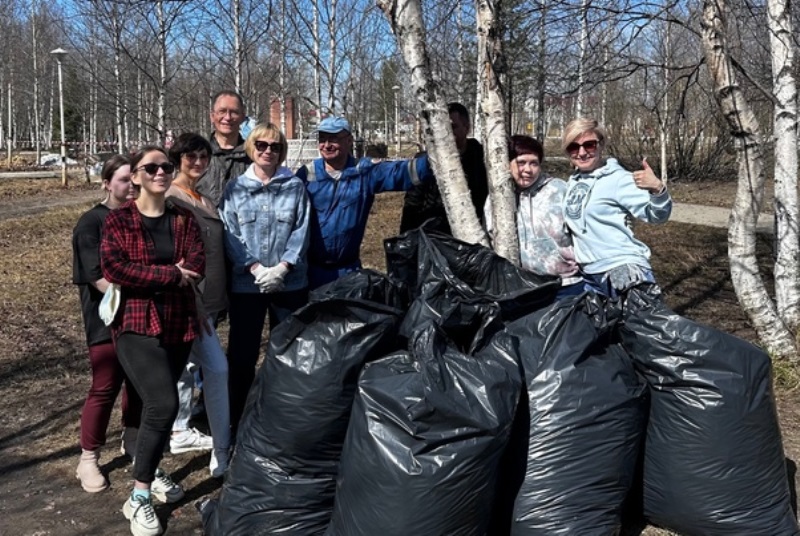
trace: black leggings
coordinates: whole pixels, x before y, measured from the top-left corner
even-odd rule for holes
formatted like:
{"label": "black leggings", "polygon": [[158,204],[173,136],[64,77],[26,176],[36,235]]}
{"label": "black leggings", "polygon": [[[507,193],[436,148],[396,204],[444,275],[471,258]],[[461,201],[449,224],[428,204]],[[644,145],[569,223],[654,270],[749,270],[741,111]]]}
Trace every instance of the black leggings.
{"label": "black leggings", "polygon": [[140,427],[137,440],[133,472],[133,478],[138,481],[149,483],[153,481],[155,472],[161,460],[165,446],[169,440],[173,423],[178,411],[178,397],[176,385],[187,362],[193,343],[163,344],[160,339],[125,331],[116,339],[116,350],[119,361],[129,379],[142,399],[143,407]]}

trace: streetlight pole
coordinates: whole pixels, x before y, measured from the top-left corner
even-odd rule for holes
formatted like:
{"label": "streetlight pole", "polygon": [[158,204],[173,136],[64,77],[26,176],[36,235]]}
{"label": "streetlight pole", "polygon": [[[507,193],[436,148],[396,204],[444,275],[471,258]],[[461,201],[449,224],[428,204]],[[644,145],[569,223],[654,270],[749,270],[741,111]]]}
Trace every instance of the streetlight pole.
{"label": "streetlight pole", "polygon": [[399,156],[401,148],[398,119],[398,93],[401,88],[399,85],[394,85],[392,89],[394,93],[394,124],[394,132],[396,144],[396,155]]}
{"label": "streetlight pole", "polygon": [[62,59],[67,55],[67,51],[61,48],[56,49],[51,51],[51,53],[56,59],[58,67],[59,95],[60,117],[61,143],[60,142],[61,156],[62,185],[67,187],[66,154],[65,127],[63,93]]}

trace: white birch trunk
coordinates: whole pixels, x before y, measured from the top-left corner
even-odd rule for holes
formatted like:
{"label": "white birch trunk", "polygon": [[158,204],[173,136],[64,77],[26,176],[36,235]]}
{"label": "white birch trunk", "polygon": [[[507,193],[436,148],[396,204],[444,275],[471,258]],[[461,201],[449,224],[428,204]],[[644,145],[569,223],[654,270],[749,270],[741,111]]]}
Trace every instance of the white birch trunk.
{"label": "white birch trunk", "polygon": [[579,55],[578,78],[578,83],[576,105],[576,117],[582,117],[583,113],[584,90],[585,78],[585,66],[588,43],[588,8],[589,0],[582,0],[581,11],[581,30]]}
{"label": "white birch trunk", "polygon": [[758,122],[737,81],[726,43],[724,12],[727,8],[725,0],[705,0],[703,9],[702,36],[708,68],[714,82],[716,98],[736,142],[737,157],[739,162],[739,179],[736,197],[730,218],[728,238],[731,274],[734,288],[741,305],[752,323],[765,349],[775,358],[785,358],[793,360],[797,358],[794,338],[777,313],[775,305],[770,299],[759,272],[755,248],[755,235],[757,218],[761,205],[765,180]]}
{"label": "white birch trunk", "polygon": [[464,32],[462,31],[463,23],[462,0],[457,0],[456,4],[457,26],[457,46],[459,62],[459,66],[457,84],[457,92],[459,102],[464,102],[464,93],[466,77],[466,69],[467,61],[464,43]]}
{"label": "white birch trunk", "polygon": [[[7,99],[7,113],[8,121],[7,150],[8,166],[10,166],[13,147],[13,136],[14,126],[12,114],[13,110],[12,101],[12,84],[8,82]],[[13,80],[13,75],[9,77]],[[52,123],[51,125],[51,131],[52,129]]]}
{"label": "white birch trunk", "polygon": [[280,116],[280,130],[288,137],[290,136],[286,131],[286,57],[287,50],[286,43],[287,40],[286,25],[287,12],[285,0],[281,0],[280,33],[281,37],[279,45],[280,67],[279,72],[279,86],[280,94],[279,98]]}
{"label": "white birch trunk", "polygon": [[336,84],[337,68],[336,63],[337,59],[336,54],[336,22],[337,0],[330,0],[330,16],[328,28],[329,36],[329,64],[328,68],[329,76],[329,83],[328,108],[332,114],[335,110],[336,94]]}
{"label": "white birch trunk", "polygon": [[159,36],[158,40],[159,52],[159,73],[158,96],[158,111],[157,126],[161,143],[164,143],[166,135],[166,113],[167,57],[167,31],[166,22],[163,9],[163,2],[159,0],[157,3],[157,12],[159,27]]}
{"label": "white birch trunk", "polygon": [[319,9],[318,0],[312,0],[313,16],[313,28],[314,50],[314,60],[315,64],[314,71],[314,88],[316,101],[317,117],[318,121],[321,120],[322,100],[322,77],[321,48],[319,26]]}
{"label": "white birch trunk", "polygon": [[5,104],[5,84],[4,77],[0,74],[0,147],[5,147],[6,143],[6,131],[4,110]]}
{"label": "white birch trunk", "polygon": [[497,253],[519,266],[519,244],[515,216],[515,199],[513,183],[510,177],[505,116],[505,104],[498,73],[494,66],[502,64],[502,45],[499,27],[498,14],[502,7],[502,0],[479,0],[477,13],[478,29],[478,64],[483,67],[481,79],[483,88],[480,94],[485,131],[483,138],[488,181],[492,208],[492,217],[494,232],[494,248]]}
{"label": "white birch trunk", "polygon": [[377,5],[384,11],[394,33],[411,77],[411,89],[420,106],[425,140],[454,237],[467,242],[488,245],[488,240],[475,212],[454,140],[443,94],[439,85],[434,79],[425,43],[425,29],[419,0],[377,0]]}
{"label": "white birch trunk", "polygon": [[666,185],[668,181],[668,172],[667,149],[669,141],[668,131],[670,106],[669,105],[669,90],[671,81],[670,78],[669,65],[672,53],[671,40],[671,23],[667,20],[666,25],[664,64],[663,70],[664,94],[662,105],[662,115],[660,123],[660,156],[661,180]]}
{"label": "white birch trunk", "polygon": [[539,40],[537,52],[538,85],[537,106],[537,125],[536,130],[539,141],[544,145],[547,134],[547,129],[545,105],[546,69],[547,69],[546,62],[547,30],[546,26],[547,14],[547,7],[546,0],[541,0],[539,3],[541,7],[541,19],[539,23]]}
{"label": "white birch trunk", "polygon": [[797,184],[798,162],[797,143],[797,92],[793,66],[794,52],[791,17],[788,0],[767,0],[773,80],[773,90],[776,101],[774,110],[775,162],[774,172],[775,184],[774,210],[775,208],[777,253],[774,269],[776,302],[778,313],[788,328],[796,334],[800,320],[800,255],[798,251],[798,200]]}
{"label": "white birch trunk", "polygon": [[[54,113],[55,85],[54,81],[55,73],[53,72],[50,78],[51,81],[50,88],[48,114],[48,136],[46,142],[46,147],[51,147],[52,145],[54,133]],[[9,116],[9,130],[10,128],[10,114]],[[10,100],[9,102],[9,111],[10,109]]]}
{"label": "white birch trunk", "polygon": [[125,143],[123,125],[122,90],[121,57],[121,23],[115,6],[112,12],[113,21],[114,41],[113,45],[114,51],[114,77],[115,91],[114,95],[115,103],[115,118],[117,138],[117,150],[118,154],[124,154],[125,150]]}
{"label": "white birch trunk", "polygon": [[241,0],[232,0],[234,43],[234,76],[235,90],[241,95],[243,94],[242,89],[243,82],[242,77],[242,68],[244,61],[244,53],[241,35]]}
{"label": "white birch trunk", "polygon": [[38,56],[38,39],[36,21],[36,10],[37,2],[32,0],[31,5],[32,47],[33,77],[33,99],[34,131],[36,159],[37,165],[41,160],[41,124],[40,120],[39,87]]}

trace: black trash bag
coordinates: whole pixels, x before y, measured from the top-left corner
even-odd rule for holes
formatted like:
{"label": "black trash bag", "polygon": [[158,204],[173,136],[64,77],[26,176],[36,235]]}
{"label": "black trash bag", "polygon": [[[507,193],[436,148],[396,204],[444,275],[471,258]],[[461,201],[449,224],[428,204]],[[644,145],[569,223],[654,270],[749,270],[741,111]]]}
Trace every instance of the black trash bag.
{"label": "black trash bag", "polygon": [[[520,319],[508,326],[508,332],[517,339],[527,387],[529,430],[525,475],[514,504],[511,532],[513,536],[546,536],[559,535],[604,536],[617,535],[621,527],[622,507],[632,485],[642,438],[646,427],[647,385],[637,373],[625,351],[614,339],[613,331],[616,321],[613,308],[606,306],[606,301],[593,293],[562,300],[548,308]],[[496,511],[502,511],[502,505],[496,505]]]}
{"label": "black trash bag", "polygon": [[650,384],[652,397],[644,464],[644,513],[651,522],[689,536],[742,535],[786,536],[800,534],[792,509],[783,449],[772,388],[770,358],[766,353],[746,341],[679,316],[667,307],[653,291],[632,290],[627,297],[621,334],[623,343]]}
{"label": "black trash bag", "polygon": [[[486,533],[497,477],[496,469],[508,437],[522,385],[516,354],[509,337],[497,328],[502,327],[483,312],[489,306],[476,306],[472,318],[464,305],[455,332],[449,331],[447,317],[441,327],[431,323],[417,330],[409,352],[398,352],[367,365],[362,372],[340,467],[333,517],[326,536],[382,536],[437,535],[482,536]],[[474,339],[470,340],[462,326],[472,324]]]}
{"label": "black trash bag", "polygon": [[562,281],[557,277],[540,275],[521,269],[484,246],[466,243],[438,232],[426,231],[424,227],[385,241],[387,271],[394,282],[405,288],[408,295],[407,300],[411,303],[401,332],[408,337],[417,325],[422,325],[428,320],[448,316],[454,312],[453,303],[491,302],[498,304],[504,321],[512,320],[552,303]]}
{"label": "black trash bag", "polygon": [[324,301],[333,298],[341,298],[360,299],[392,306],[406,311],[408,304],[400,286],[389,279],[385,275],[370,269],[365,269],[349,273],[334,281],[311,291],[310,296],[310,302]]}
{"label": "black trash bag", "polygon": [[305,536],[324,533],[331,515],[340,455],[346,432],[359,372],[365,363],[394,351],[402,344],[396,335],[403,312],[389,306],[353,299],[331,299],[308,305],[285,320],[272,332],[265,361],[251,390],[240,428],[238,443],[217,504],[210,504],[202,510],[206,534],[217,536],[275,534]]}

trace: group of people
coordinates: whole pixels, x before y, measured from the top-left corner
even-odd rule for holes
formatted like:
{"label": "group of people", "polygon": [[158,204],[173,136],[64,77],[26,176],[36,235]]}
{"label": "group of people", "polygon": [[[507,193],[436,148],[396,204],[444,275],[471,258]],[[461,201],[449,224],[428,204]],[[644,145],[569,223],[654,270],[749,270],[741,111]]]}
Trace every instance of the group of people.
{"label": "group of people", "polygon": [[[542,172],[545,155],[542,143],[528,135],[512,135],[508,141],[509,174],[515,188],[515,213],[520,250],[520,265],[528,271],[560,277],[562,284],[557,299],[591,290],[616,299],[623,291],[643,283],[655,283],[648,247],[633,235],[632,218],[651,223],[665,223],[671,214],[672,200],[665,186],[644,159],[641,170],[629,172],[618,161],[605,155],[608,138],[605,128],[594,119],[580,118],[569,123],[563,133],[561,147],[574,170],[567,182]],[[470,121],[467,109],[459,103],[450,103],[448,107],[454,139],[477,217],[493,239],[493,216],[481,143],[468,137]],[[450,234],[448,219],[436,182],[432,181],[406,192],[399,231],[404,232],[425,224],[427,228]]]}
{"label": "group of people", "polygon": [[[270,329],[308,301],[308,291],[361,267],[359,250],[375,194],[391,190],[405,190],[433,178],[426,155],[406,161],[377,163],[352,157],[353,139],[350,125],[343,117],[323,119],[318,128],[320,159],[294,172],[283,165],[289,149],[284,134],[272,123],[257,124],[244,140],[238,130],[245,117],[244,103],[237,93],[225,90],[214,97],[210,117],[214,130],[208,139],[192,132],[179,135],[168,150],[155,146],[144,147],[131,157],[114,156],[105,163],[101,179],[106,198],[81,217],[73,232],[74,282],[79,285],[93,380],[81,416],[81,456],[75,473],[85,491],[100,492],[110,485],[98,462],[116,397],[123,390],[123,450],[133,458],[133,489],[122,510],[135,536],[151,536],[163,532],[151,501],[178,502],[185,494],[159,465],[167,446],[174,454],[198,449],[212,450],[209,468],[212,477],[221,477],[226,469],[259,356],[263,329],[268,318]],[[212,437],[189,427],[193,386],[198,372],[202,380],[204,405]],[[101,303],[115,287],[119,295],[108,325],[100,318]],[[227,352],[223,349],[215,329],[227,313],[230,327]]]}
{"label": "group of people", "polygon": [[[115,399],[122,389],[123,448],[133,459],[134,487],[122,509],[135,536],[151,536],[163,532],[151,501],[175,502],[185,493],[159,465],[166,447],[175,453],[198,449],[211,449],[209,471],[214,478],[224,474],[255,373],[265,322],[272,328],[307,302],[309,291],[361,267],[359,251],[375,194],[386,191],[407,191],[401,232],[433,218],[432,226],[448,233],[447,219],[426,154],[393,163],[354,158],[351,125],[342,117],[325,118],[318,127],[319,159],[295,171],[284,166],[288,149],[285,136],[273,123],[256,124],[244,140],[239,129],[246,116],[243,100],[236,92],[222,91],[213,98],[210,119],[215,129],[208,138],[192,132],[177,136],[169,150],[149,145],[131,157],[113,156],[101,171],[106,198],[82,216],[73,233],[74,281],[79,286],[93,380],[81,416],[81,454],[75,474],[87,492],[100,492],[109,485],[98,463]],[[604,129],[594,121],[576,120],[565,129],[563,147],[576,171],[567,183],[540,172],[545,157],[541,143],[527,136],[512,136],[509,145],[510,174],[517,189],[517,216],[523,268],[562,277],[561,297],[591,289],[613,295],[641,282],[654,282],[647,246],[635,239],[627,221],[631,215],[654,223],[668,219],[671,205],[669,194],[649,167],[631,174],[603,155],[607,137]],[[469,137],[469,113],[458,103],[449,108],[454,137],[469,183],[476,214],[491,233],[492,212],[481,145]],[[202,377],[203,397],[211,438],[190,427],[194,382]],[[116,285],[119,303],[107,326],[98,313],[102,299]],[[230,327],[226,352],[215,329],[227,313]]]}

